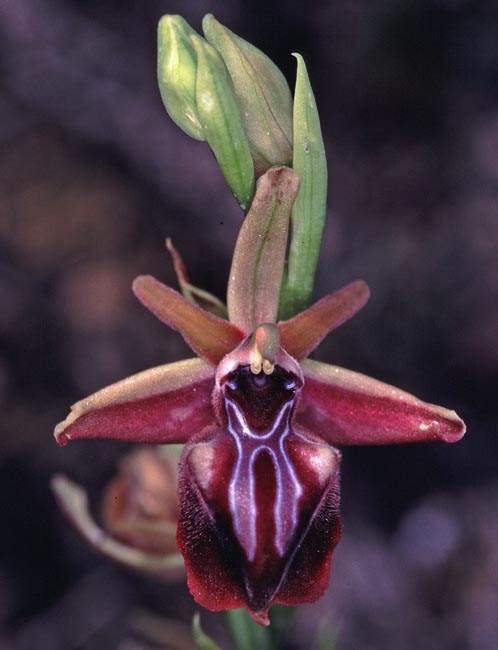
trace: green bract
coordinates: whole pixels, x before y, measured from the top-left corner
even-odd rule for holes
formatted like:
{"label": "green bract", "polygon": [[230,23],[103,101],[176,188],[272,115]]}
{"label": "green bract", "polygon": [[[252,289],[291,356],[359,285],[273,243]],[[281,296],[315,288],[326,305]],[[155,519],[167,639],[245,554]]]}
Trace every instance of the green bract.
{"label": "green bract", "polygon": [[292,157],[292,98],[287,82],[278,67],[260,50],[235,34],[218,22],[213,15],[207,14],[203,21],[203,30],[207,40],[217,49],[227,67],[233,83],[238,104],[241,110],[257,177],[265,172],[270,166],[290,164]]}
{"label": "green bract", "polygon": [[288,318],[308,307],[311,301],[315,275],[320,249],[326,214],[327,176],[327,167],[324,147],[317,108],[304,61],[301,55],[295,54],[298,64],[294,102],[293,121],[294,127],[293,168],[301,177],[301,186],[293,207],[291,218],[291,229],[288,262],[281,294],[279,318]]}

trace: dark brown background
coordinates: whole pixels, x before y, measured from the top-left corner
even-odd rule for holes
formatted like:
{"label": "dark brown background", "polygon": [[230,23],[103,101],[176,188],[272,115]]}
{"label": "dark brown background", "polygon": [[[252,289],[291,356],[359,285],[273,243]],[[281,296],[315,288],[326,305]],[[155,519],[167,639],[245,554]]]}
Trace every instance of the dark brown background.
{"label": "dark brown background", "polygon": [[[194,607],[184,584],[162,585],[128,574],[97,557],[80,542],[56,508],[48,486],[50,477],[61,470],[88,487],[97,512],[100,493],[125,446],[103,442],[76,443],[61,451],[52,439],[52,430],[72,402],[107,383],[147,367],[184,357],[188,352],[180,337],[160,325],[133,299],[129,287],[135,275],[149,271],[171,285],[175,280],[162,243],[170,235],[188,263],[194,282],[222,296],[241,216],[205,144],[191,140],[171,123],[161,104],[155,78],[155,28],[162,13],[182,13],[196,29],[207,11],[267,52],[282,68],[292,85],[295,50],[304,54],[317,97],[329,159],[329,215],[316,289],[317,298],[360,276],[370,284],[373,298],[361,314],[322,344],[318,358],[367,373],[454,409],[468,422],[468,434],[460,444],[350,449],[343,452],[343,514],[346,534],[336,554],[331,587],[319,604],[299,609],[288,649],[309,649],[311,637],[328,624],[335,630],[340,650],[492,650],[498,647],[498,438],[497,433],[498,344],[498,18],[495,4],[462,0],[419,1],[215,2],[83,0],[8,0],[0,6],[0,498],[0,647],[15,650],[131,650],[132,620],[140,608],[188,623]],[[220,618],[204,613],[202,619],[216,630]]]}

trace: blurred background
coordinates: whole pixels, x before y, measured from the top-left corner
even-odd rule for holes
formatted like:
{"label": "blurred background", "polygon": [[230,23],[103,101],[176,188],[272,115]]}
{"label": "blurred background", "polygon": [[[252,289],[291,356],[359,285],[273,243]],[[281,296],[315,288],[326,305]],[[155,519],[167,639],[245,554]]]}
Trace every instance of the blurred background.
{"label": "blurred background", "polygon": [[[65,417],[71,403],[107,384],[142,369],[186,357],[190,353],[180,337],[160,324],[133,299],[129,284],[138,273],[152,273],[169,285],[177,286],[163,240],[169,235],[184,257],[194,283],[223,298],[230,258],[242,216],[206,145],[190,139],[171,122],[163,108],[155,80],[157,20],[163,13],[181,13],[198,31],[203,14],[210,13],[271,56],[294,86],[294,50],[304,55],[317,99],[329,161],[329,213],[316,288],[317,298],[358,277],[368,281],[373,295],[364,311],[322,343],[317,358],[363,372],[456,410],[467,423],[468,433],[459,444],[343,449],[342,481],[344,537],[335,554],[330,587],[322,601],[296,610],[288,650],[308,650],[320,632],[331,636],[340,650],[496,650],[498,643],[498,17],[497,4],[467,0],[372,0],[299,2],[245,1],[4,0],[0,5],[0,439],[0,648],[8,650],[126,650],[189,647],[187,628],[196,609],[182,578],[167,582],[136,576],[98,556],[78,538],[56,505],[48,483],[55,473],[64,473],[87,488],[93,511],[98,518],[103,491],[128,447],[110,442],[78,442],[60,450],[52,438],[54,424]],[[202,612],[203,623],[228,650],[220,616]]]}

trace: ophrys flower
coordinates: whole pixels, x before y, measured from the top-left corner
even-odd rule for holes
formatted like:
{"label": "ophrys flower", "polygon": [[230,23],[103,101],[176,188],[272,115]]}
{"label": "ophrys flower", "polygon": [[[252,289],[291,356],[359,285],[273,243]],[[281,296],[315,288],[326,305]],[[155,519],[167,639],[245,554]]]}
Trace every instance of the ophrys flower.
{"label": "ophrys flower", "polygon": [[406,392],[354,372],[307,358],[327,333],[355,314],[366,302],[370,294],[366,283],[357,281],[322,299],[290,320],[276,323],[287,241],[289,216],[300,183],[295,171],[277,166],[259,179],[255,198],[237,241],[228,286],[228,321],[207,312],[148,275],[140,277],[134,283],[135,294],[161,320],[181,333],[198,358],[157,367],[116,383],[75,404],[66,420],[57,426],[55,434],[60,445],[77,438],[112,438],[141,443],[185,443],[180,466],[178,543],[185,560],[190,590],[199,604],[214,610],[246,606],[257,623],[268,624],[267,611],[272,602],[294,605],[319,598],[328,584],[332,552],[340,537],[339,502],[339,453],[333,445],[402,443],[431,440],[457,441],[464,433],[464,425],[454,411],[422,402]]}

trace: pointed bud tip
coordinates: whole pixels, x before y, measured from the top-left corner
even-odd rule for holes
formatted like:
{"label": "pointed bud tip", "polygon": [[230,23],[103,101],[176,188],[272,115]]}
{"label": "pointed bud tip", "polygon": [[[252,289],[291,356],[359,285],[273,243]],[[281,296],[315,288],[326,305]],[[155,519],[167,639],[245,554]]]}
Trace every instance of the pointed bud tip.
{"label": "pointed bud tip", "polygon": [[208,13],[203,17],[202,22],[202,27],[204,31],[206,27],[208,29],[210,24],[213,23],[219,24],[219,22],[212,13]]}
{"label": "pointed bud tip", "polygon": [[158,23],[158,31],[162,34],[167,30],[171,29],[175,16],[170,14],[166,14],[161,17]]}
{"label": "pointed bud tip", "polygon": [[179,36],[188,37],[191,33],[195,33],[186,20],[181,15],[175,14],[165,14],[159,19],[158,26],[159,45],[167,39],[175,38],[174,37],[175,30]]}

